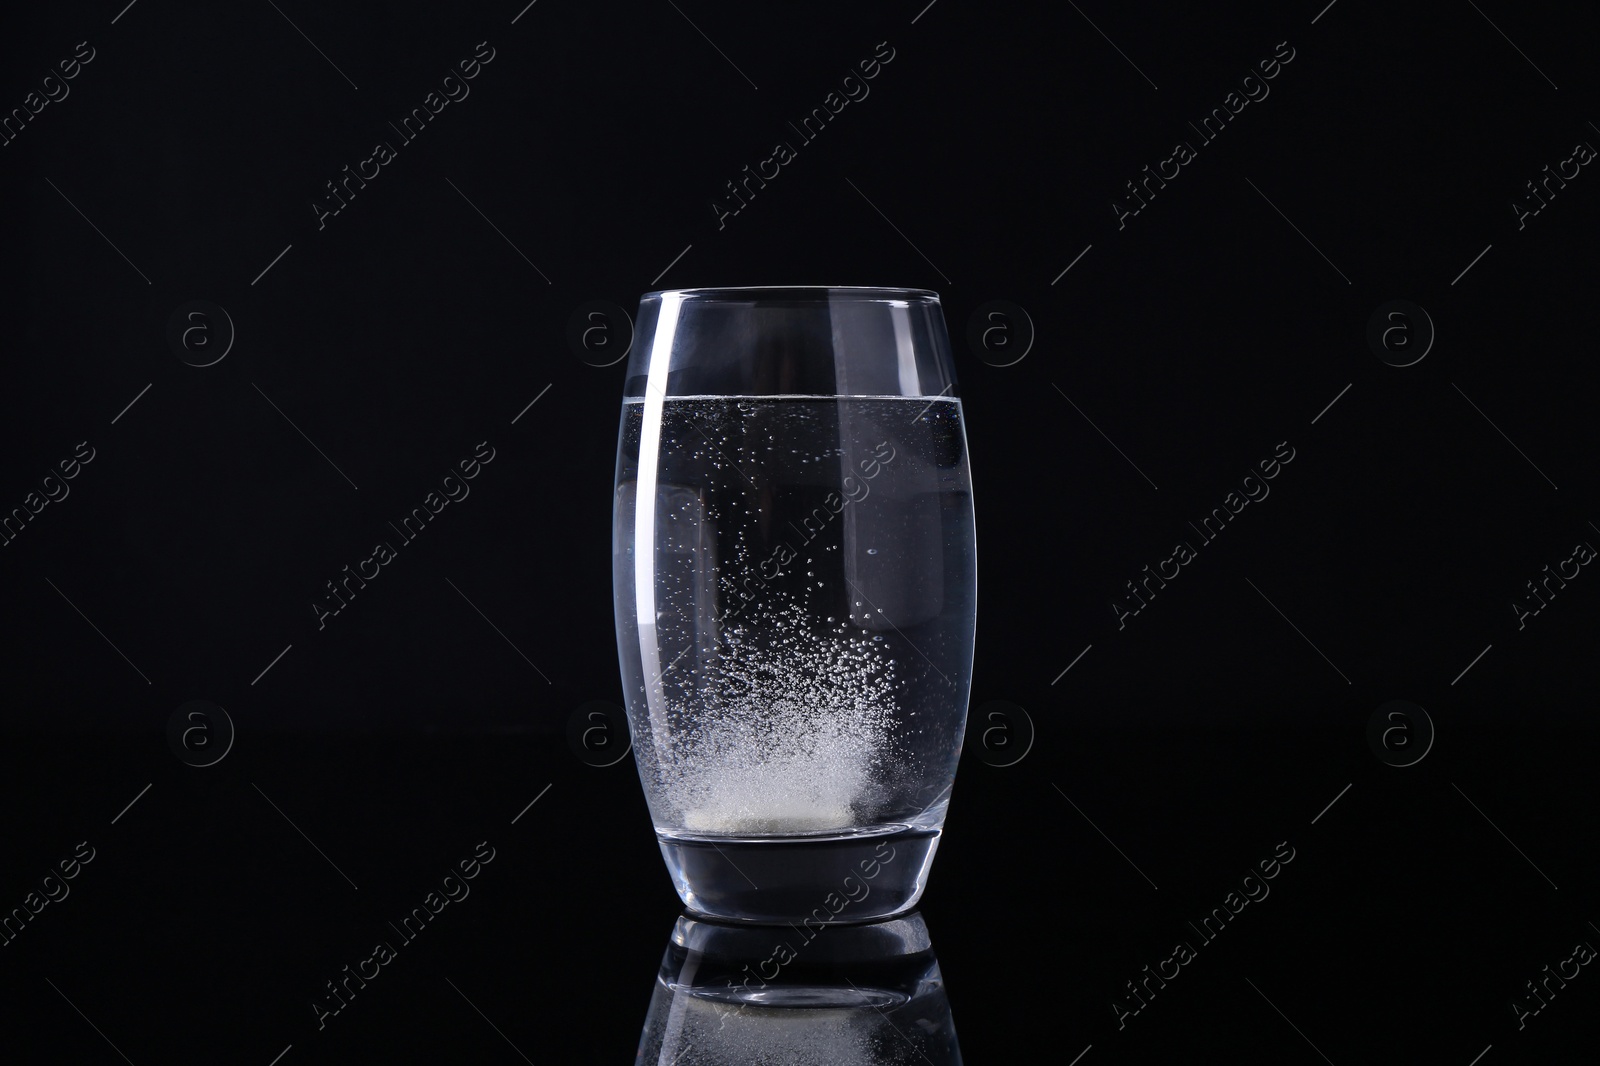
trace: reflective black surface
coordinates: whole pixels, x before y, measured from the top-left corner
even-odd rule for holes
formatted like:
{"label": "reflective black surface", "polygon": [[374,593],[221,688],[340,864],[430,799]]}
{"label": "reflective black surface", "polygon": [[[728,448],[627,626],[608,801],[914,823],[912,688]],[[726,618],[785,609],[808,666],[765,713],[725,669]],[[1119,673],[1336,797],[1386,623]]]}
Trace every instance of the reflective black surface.
{"label": "reflective black surface", "polygon": [[678,903],[614,712],[621,700],[610,593],[610,491],[626,350],[640,293],[679,286],[851,283],[937,290],[953,340],[977,494],[980,585],[971,723],[937,860],[921,904],[967,1062],[1556,1064],[1592,1061],[1600,1003],[1594,647],[1600,619],[1594,306],[1600,202],[1594,37],[1579,6],[1299,4],[985,6],[951,0],[768,7],[704,0],[627,5],[113,2],[11,6],[0,41],[0,1063],[628,1063],[635,1058]]}
{"label": "reflective black surface", "polygon": [[886,922],[846,925],[802,923],[777,927],[729,926],[682,917],[677,922],[659,972],[639,1048],[638,1062],[706,1066],[764,1061],[873,1066],[922,1061],[939,1066],[958,1066],[962,1062],[950,1006],[925,923],[916,911]]}

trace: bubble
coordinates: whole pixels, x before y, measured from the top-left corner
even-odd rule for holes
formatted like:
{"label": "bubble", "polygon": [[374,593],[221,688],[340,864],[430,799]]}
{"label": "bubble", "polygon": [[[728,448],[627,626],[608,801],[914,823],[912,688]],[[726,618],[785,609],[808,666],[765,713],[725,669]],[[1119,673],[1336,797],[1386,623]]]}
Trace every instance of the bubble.
{"label": "bubble", "polygon": [[874,548],[870,548],[866,550],[868,555],[874,555],[878,554],[878,550]]}
{"label": "bubble", "polygon": [[743,628],[725,630],[719,639],[719,657],[691,700],[670,708],[679,725],[654,737],[646,754],[662,805],[680,812],[686,828],[727,832],[815,830],[847,826],[867,816],[883,785],[882,774],[899,763],[902,740],[896,728],[894,662],[863,639],[814,633],[807,615],[790,601],[790,606],[762,610],[770,617],[755,629],[778,637],[769,645],[743,636]]}

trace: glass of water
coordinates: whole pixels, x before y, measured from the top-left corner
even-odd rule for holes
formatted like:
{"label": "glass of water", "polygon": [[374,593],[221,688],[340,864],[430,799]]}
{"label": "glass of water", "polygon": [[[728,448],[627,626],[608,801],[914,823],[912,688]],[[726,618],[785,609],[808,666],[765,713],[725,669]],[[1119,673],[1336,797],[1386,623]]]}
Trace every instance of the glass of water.
{"label": "glass of water", "polygon": [[910,911],[923,892],[947,809],[964,732],[973,654],[976,590],[974,523],[966,441],[948,338],[938,297],[927,290],[847,287],[676,289],[643,296],[624,392],[614,499],[614,591],[619,655],[633,749],[656,834],[679,895],[693,914],[735,921],[831,924],[879,919]]}

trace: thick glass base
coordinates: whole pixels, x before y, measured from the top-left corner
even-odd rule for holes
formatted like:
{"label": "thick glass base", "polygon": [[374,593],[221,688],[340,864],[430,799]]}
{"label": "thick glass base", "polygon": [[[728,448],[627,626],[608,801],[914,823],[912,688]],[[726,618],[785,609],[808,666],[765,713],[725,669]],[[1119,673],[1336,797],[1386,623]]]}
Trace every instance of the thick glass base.
{"label": "thick glass base", "polygon": [[658,835],[660,846],[680,897],[692,914],[727,921],[774,924],[791,923],[813,926],[873,921],[900,915],[912,909],[920,899],[939,838],[939,830],[894,827],[882,832],[842,836],[815,836],[756,839],[696,839]]}
{"label": "thick glass base", "polygon": [[835,926],[826,930],[713,922],[686,917],[678,919],[659,973],[636,1059],[641,1066],[719,1066],[765,1064],[959,1066],[962,1061],[943,980],[922,919],[914,912],[885,922]]}

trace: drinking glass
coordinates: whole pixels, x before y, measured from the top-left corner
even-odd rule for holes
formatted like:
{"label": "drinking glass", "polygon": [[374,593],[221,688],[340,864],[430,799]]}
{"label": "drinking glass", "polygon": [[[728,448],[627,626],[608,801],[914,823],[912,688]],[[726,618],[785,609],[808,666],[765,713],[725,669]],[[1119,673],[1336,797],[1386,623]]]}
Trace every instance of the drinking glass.
{"label": "drinking glass", "polygon": [[919,901],[942,829],[964,733],[973,654],[976,595],[975,538],[965,430],[939,297],[927,290],[851,287],[676,289],[642,296],[624,392],[614,498],[613,547],[616,630],[633,750],[660,847],[681,899],[694,915],[749,922],[861,922],[904,913]]}

